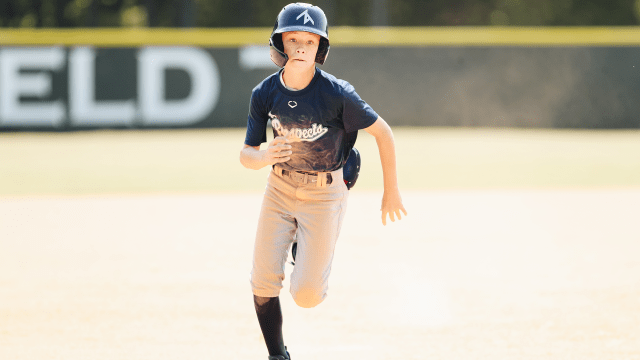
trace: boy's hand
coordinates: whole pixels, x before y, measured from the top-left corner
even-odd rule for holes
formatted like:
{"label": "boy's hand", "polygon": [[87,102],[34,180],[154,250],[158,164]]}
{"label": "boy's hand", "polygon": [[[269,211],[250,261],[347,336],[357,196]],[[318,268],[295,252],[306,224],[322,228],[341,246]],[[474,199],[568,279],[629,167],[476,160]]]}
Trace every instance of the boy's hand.
{"label": "boy's hand", "polygon": [[265,151],[263,155],[263,160],[270,165],[285,162],[290,160],[291,150],[292,146],[287,144],[291,141],[284,137],[280,136],[274,139],[269,145]]}
{"label": "boy's hand", "polygon": [[386,227],[386,218],[388,214],[391,221],[395,222],[394,214],[398,219],[398,221],[402,219],[400,211],[402,211],[406,217],[407,213],[402,203],[402,200],[398,189],[391,191],[385,191],[383,195],[381,211],[382,211],[382,222]]}

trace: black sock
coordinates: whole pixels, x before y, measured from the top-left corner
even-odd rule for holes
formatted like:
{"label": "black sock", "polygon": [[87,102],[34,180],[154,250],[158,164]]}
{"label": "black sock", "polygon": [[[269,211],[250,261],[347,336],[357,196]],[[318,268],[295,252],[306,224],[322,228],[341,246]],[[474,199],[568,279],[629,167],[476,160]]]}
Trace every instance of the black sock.
{"label": "black sock", "polygon": [[259,297],[254,295],[254,303],[258,319],[267,348],[270,356],[282,355],[286,356],[286,352],[283,339],[282,328],[283,320],[279,297],[268,298],[266,297]]}

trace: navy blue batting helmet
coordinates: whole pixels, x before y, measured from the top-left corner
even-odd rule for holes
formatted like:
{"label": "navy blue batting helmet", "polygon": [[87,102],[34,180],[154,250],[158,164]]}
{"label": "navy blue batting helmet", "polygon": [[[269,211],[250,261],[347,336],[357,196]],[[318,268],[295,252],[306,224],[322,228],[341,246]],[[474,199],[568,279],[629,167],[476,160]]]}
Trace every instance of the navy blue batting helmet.
{"label": "navy blue batting helmet", "polygon": [[320,35],[320,42],[316,56],[315,62],[321,65],[324,64],[329,52],[329,43],[327,19],[322,9],[316,6],[305,3],[292,3],[284,7],[280,12],[277,18],[269,41],[270,47],[270,57],[275,64],[280,67],[284,67],[289,58],[284,51],[284,45],[282,39],[282,33],[294,31],[304,31]]}

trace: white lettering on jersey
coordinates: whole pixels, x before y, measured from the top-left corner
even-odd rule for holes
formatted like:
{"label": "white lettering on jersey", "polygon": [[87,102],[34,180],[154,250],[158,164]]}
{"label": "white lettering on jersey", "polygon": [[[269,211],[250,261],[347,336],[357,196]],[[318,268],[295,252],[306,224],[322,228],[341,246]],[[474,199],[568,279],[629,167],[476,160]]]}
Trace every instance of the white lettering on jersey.
{"label": "white lettering on jersey", "polygon": [[308,9],[297,16],[296,20],[299,20],[304,14],[304,21],[303,25],[310,21],[313,25],[315,25],[314,21],[308,13]]}
{"label": "white lettering on jersey", "polygon": [[294,128],[290,129],[284,128],[276,116],[269,113],[269,115],[272,121],[272,127],[276,132],[277,136],[282,136],[288,138],[291,142],[310,141],[314,141],[318,139],[328,132],[328,128],[316,123],[312,124],[310,128]]}

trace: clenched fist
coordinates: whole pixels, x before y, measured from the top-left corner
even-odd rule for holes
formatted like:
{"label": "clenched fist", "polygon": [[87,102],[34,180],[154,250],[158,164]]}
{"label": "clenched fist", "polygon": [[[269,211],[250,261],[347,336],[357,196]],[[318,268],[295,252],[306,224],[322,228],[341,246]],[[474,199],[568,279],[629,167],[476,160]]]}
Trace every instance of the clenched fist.
{"label": "clenched fist", "polygon": [[279,136],[269,143],[268,147],[263,154],[263,161],[271,165],[278,163],[282,163],[290,160],[290,155],[292,154],[291,145],[289,145],[289,141],[286,137]]}

